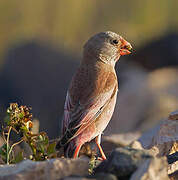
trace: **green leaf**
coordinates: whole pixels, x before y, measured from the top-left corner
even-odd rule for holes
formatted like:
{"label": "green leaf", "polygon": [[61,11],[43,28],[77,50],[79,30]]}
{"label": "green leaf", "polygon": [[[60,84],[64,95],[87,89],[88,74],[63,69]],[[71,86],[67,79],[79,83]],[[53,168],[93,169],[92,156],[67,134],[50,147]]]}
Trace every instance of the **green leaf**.
{"label": "green leaf", "polygon": [[50,144],[49,145],[47,148],[47,153],[48,155],[52,154],[56,152],[55,147],[56,147],[56,143],[55,142]]}
{"label": "green leaf", "polygon": [[43,141],[43,136],[41,135],[38,136],[38,140],[39,142]]}
{"label": "green leaf", "polygon": [[46,136],[44,136],[44,144],[47,145],[48,145],[49,141],[48,137]]}
{"label": "green leaf", "polygon": [[94,172],[93,171],[96,166],[96,160],[95,156],[92,156],[89,163],[89,167],[88,171],[90,175]]}
{"label": "green leaf", "polygon": [[20,119],[24,118],[24,113],[22,111],[20,114],[19,112],[19,117]]}
{"label": "green leaf", "polygon": [[44,154],[45,152],[45,148],[44,144],[40,144],[39,142],[37,149]]}
{"label": "green leaf", "polygon": [[40,134],[38,137],[38,142],[43,143],[41,144],[47,145],[49,142],[48,138],[46,134]]}
{"label": "green leaf", "polygon": [[25,126],[23,126],[19,128],[24,132],[22,133],[24,133],[28,132],[28,128]]}

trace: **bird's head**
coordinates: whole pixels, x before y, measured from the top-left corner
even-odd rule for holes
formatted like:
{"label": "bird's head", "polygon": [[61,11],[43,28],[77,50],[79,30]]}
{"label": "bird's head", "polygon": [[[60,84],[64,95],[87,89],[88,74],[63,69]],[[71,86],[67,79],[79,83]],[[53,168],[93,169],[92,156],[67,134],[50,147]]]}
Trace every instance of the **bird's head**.
{"label": "bird's head", "polygon": [[113,64],[114,66],[116,62],[120,57],[120,56],[129,54],[132,52],[130,52],[132,48],[131,44],[129,43],[125,40],[119,35],[113,32],[109,31],[105,32],[102,32],[97,34],[93,36],[88,40],[84,46],[84,57],[88,59],[94,59],[98,61],[98,60],[108,64]]}

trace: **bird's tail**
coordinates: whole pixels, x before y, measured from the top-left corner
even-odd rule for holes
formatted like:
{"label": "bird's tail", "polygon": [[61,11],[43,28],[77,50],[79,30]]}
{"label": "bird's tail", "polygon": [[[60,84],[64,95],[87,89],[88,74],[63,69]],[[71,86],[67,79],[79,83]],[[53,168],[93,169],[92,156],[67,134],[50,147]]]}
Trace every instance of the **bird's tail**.
{"label": "bird's tail", "polygon": [[58,150],[63,147],[64,151],[64,156],[67,158],[72,158],[74,154],[76,148],[74,140],[71,141],[67,143],[63,144],[62,142],[63,138],[60,140],[59,140],[56,146],[57,151]]}
{"label": "bird's tail", "polygon": [[75,139],[70,140],[74,134],[76,132],[66,131],[62,138],[60,139],[56,145],[56,149],[58,150],[62,148],[63,146],[64,150],[64,156],[70,158],[72,158],[76,147],[75,143]]}
{"label": "bird's tail", "polygon": [[74,142],[74,140],[71,141],[67,144],[64,146],[64,156],[67,158],[72,158],[74,155],[74,151],[75,153],[76,146]]}

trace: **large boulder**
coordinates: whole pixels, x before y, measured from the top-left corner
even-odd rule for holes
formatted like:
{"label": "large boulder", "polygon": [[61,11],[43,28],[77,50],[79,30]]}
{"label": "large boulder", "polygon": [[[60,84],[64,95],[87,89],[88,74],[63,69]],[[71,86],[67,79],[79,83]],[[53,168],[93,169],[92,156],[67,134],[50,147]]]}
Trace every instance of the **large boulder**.
{"label": "large boulder", "polygon": [[149,159],[145,160],[145,162],[139,166],[137,170],[133,173],[130,179],[131,180],[169,180],[167,172],[167,165],[166,158],[159,158],[161,159],[155,158],[151,158],[153,159]]}
{"label": "large boulder", "polygon": [[118,177],[118,179],[124,180],[125,179],[129,179],[131,175],[135,172],[140,165],[144,163],[145,160],[153,158],[152,156],[143,150],[138,150],[130,148],[116,148],[111,154],[106,161],[104,161],[95,169],[95,173],[99,173],[102,172],[114,174]]}
{"label": "large boulder", "polygon": [[130,145],[130,143],[131,143],[136,140],[141,136],[141,133],[137,132],[131,132],[133,133],[129,132],[131,133],[116,134],[112,134],[107,136],[103,136],[102,141],[102,146],[107,157],[112,151],[112,150],[118,147],[124,147]]}
{"label": "large boulder", "polygon": [[157,156],[163,156],[168,155],[174,153],[178,150],[178,111],[177,111],[170,113],[169,117],[166,119],[160,122],[156,127],[145,133],[141,136],[138,140],[142,145],[144,149],[149,149],[156,153],[154,154]]}
{"label": "large boulder", "polygon": [[38,179],[45,180],[54,180],[61,179],[67,176],[74,175],[83,176],[88,174],[88,172],[89,164],[87,159],[75,159],[77,160],[71,159],[51,159],[51,160],[40,162],[34,162],[29,160],[25,160],[22,162],[18,164],[14,165],[1,165],[0,168],[0,180],[28,180],[40,180]]}
{"label": "large boulder", "polygon": [[99,174],[88,176],[83,177],[79,176],[72,176],[66,177],[63,179],[61,180],[117,180],[117,177],[115,175],[111,174],[101,173],[97,173]]}
{"label": "large boulder", "polygon": [[167,159],[169,164],[167,167],[167,172],[173,180],[176,176],[177,178],[178,166],[178,110],[174,112],[170,113],[169,117],[166,119],[162,121],[156,126],[147,132],[142,135],[137,141],[132,142],[131,147],[132,147],[136,148],[135,144],[138,144],[144,149],[154,156],[160,157],[167,156]]}

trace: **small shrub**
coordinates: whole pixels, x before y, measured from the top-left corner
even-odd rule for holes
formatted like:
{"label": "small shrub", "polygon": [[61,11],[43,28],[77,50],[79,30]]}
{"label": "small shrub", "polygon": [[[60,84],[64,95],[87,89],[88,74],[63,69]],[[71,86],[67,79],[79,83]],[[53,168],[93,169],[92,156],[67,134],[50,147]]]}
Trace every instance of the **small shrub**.
{"label": "small shrub", "polygon": [[[55,142],[51,143],[49,143],[49,139],[46,133],[45,132],[41,132],[37,134],[34,134],[31,130],[33,126],[31,108],[30,108],[26,106],[21,106],[19,107],[17,103],[11,103],[9,108],[7,110],[7,115],[5,119],[5,125],[6,126],[2,127],[1,134],[3,139],[5,143],[0,149],[0,154],[3,161],[8,164],[13,163],[17,163],[23,160],[24,158],[23,152],[21,151],[16,154],[13,152],[13,148],[17,145],[25,141],[30,148],[32,152],[32,153],[29,157],[29,159],[36,161],[42,161],[48,159],[53,158],[57,156],[57,154],[55,150],[56,143]],[[10,137],[11,131],[13,131],[21,137],[19,141],[16,142],[11,145],[10,142]]]}

